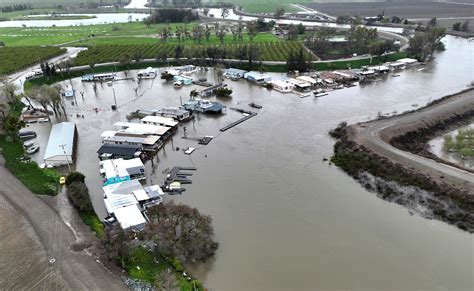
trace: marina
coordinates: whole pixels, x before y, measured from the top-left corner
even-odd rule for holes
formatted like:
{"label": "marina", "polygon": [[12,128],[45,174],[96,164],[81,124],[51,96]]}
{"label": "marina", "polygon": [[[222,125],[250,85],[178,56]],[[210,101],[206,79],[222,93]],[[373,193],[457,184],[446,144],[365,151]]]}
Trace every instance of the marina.
{"label": "marina", "polygon": [[[472,49],[464,40],[446,37],[447,50],[441,53],[419,73],[415,67],[396,72],[400,77],[392,78],[392,72],[379,76],[382,81],[328,92],[327,98],[299,98],[290,94],[283,94],[246,81],[232,82],[234,98],[218,100],[223,106],[235,108],[253,102],[264,106],[258,117],[234,127],[232,131],[221,133],[221,128],[235,121],[237,114],[208,115],[194,113],[195,121],[180,125],[173,141],[168,140],[153,158],[155,166],[149,161],[145,163],[147,182],[151,185],[163,183],[166,175],[163,170],[180,164],[199,168],[192,177],[192,184],[187,184],[186,195],[176,195],[171,198],[177,202],[187,203],[212,217],[220,247],[214,262],[192,269],[192,274],[202,279],[209,288],[224,290],[230,286],[240,290],[293,290],[296,285],[312,291],[316,279],[321,289],[360,289],[382,290],[389,284],[400,289],[421,289],[430,290],[450,285],[454,289],[469,290],[471,282],[471,259],[465,255],[471,251],[471,236],[444,223],[409,214],[405,208],[383,201],[321,158],[331,156],[334,140],[326,134],[342,121],[353,123],[376,118],[378,113],[388,114],[412,110],[412,104],[424,105],[443,96],[463,90],[471,81],[471,68],[468,63],[453,67],[453,60],[471,57]],[[85,156],[97,156],[97,151],[102,145],[101,132],[112,129],[114,123],[124,121],[130,112],[180,106],[179,93],[165,81],[143,82],[136,95],[136,83],[130,80],[114,83],[118,110],[109,109],[114,102],[112,87],[97,85],[97,97],[91,84],[77,78],[71,80],[76,90],[86,92],[84,100],[78,98],[78,105],[67,104],[68,119],[76,124],[80,136],[75,167],[83,173],[99,173],[98,159],[86,160]],[[104,205],[100,179],[86,179],[94,205],[101,219],[109,215]],[[189,136],[203,137],[210,134],[215,137],[208,145],[198,148],[197,141],[182,138],[184,125]],[[26,130],[36,131],[38,138],[48,135],[49,123],[33,123]],[[293,257],[302,257],[297,269],[286,264]],[[197,72],[195,78],[206,78],[214,82],[211,72]],[[35,140],[41,151],[31,158],[41,160],[45,144]],[[269,73],[274,80],[287,78],[286,74]],[[182,150],[190,147],[197,148],[192,155],[185,155]],[[181,88],[183,97],[197,86]],[[181,184],[170,183],[169,188],[182,189]],[[366,262],[362,268],[351,267],[362,261]],[[288,254],[288,245],[292,245],[296,251]],[[263,268],[269,272],[255,276]],[[393,274],[407,279],[400,282]],[[336,279],[344,275],[345,282]]]}

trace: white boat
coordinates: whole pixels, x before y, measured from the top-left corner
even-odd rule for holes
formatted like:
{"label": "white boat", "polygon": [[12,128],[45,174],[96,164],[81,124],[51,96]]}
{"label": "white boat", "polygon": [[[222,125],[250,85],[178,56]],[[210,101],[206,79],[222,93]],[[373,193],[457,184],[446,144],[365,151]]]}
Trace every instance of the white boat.
{"label": "white boat", "polygon": [[137,77],[138,75],[138,79],[152,79],[156,78],[157,74],[157,70],[151,67],[149,67],[144,70],[138,72]]}
{"label": "white boat", "polygon": [[195,148],[191,147],[189,147],[183,152],[188,155],[189,155],[195,151]]}
{"label": "white boat", "polygon": [[315,98],[325,96],[329,94],[326,92],[322,92],[316,93],[315,91],[314,96],[317,97]]}

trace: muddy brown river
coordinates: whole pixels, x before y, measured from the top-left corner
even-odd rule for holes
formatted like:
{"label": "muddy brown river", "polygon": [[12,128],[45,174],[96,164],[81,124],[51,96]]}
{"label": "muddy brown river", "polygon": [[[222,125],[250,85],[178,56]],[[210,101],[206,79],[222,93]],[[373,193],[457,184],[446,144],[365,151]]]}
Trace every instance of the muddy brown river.
{"label": "muddy brown river", "polygon": [[[413,109],[437,98],[462,90],[474,80],[474,42],[447,36],[445,40],[447,51],[437,55],[434,61],[426,66],[405,70],[397,77],[388,76],[379,82],[331,92],[326,96],[316,99],[312,97],[301,99],[292,94],[283,94],[267,90],[242,80],[238,82],[226,81],[234,90],[233,98],[220,101],[231,107],[250,109],[247,104],[253,101],[264,106],[257,116],[221,134],[218,129],[242,116],[231,109],[221,117],[196,116],[196,121],[185,124],[188,136],[212,135],[216,137],[208,146],[199,146],[195,141],[182,139],[183,127],[157,156],[154,170],[148,161],[148,183],[162,183],[164,170],[174,166],[197,166],[197,170],[184,195],[165,198],[189,204],[212,216],[216,238],[220,245],[215,259],[192,270],[192,274],[200,278],[210,290],[473,290],[473,236],[445,223],[410,215],[405,208],[379,199],[339,169],[324,162],[322,158],[331,156],[334,142],[326,133],[342,121],[357,122],[375,118],[378,113],[393,113]],[[138,85],[132,81],[117,81],[114,86],[100,85],[95,95],[91,83],[83,83],[78,79],[72,80],[75,90],[84,92],[84,100],[77,94],[78,107],[68,103],[69,119],[77,123],[79,135],[77,169],[86,174],[95,209],[101,217],[106,216],[100,185],[97,151],[101,144],[100,135],[103,130],[112,130],[114,122],[125,121],[125,116],[133,110],[178,105],[189,96],[192,86],[178,90],[158,79],[143,81],[138,87],[138,97],[133,89]],[[48,125],[31,125],[40,133],[40,139],[47,140]],[[191,156],[184,155],[182,151],[173,151],[173,145],[182,149],[191,146],[198,148]],[[108,110],[114,102],[113,90],[120,108],[115,112]],[[201,72],[200,74],[213,78],[211,73]],[[94,113],[93,108],[101,108],[99,113]],[[42,156],[45,145],[37,156]],[[78,119],[75,114],[85,115]]]}

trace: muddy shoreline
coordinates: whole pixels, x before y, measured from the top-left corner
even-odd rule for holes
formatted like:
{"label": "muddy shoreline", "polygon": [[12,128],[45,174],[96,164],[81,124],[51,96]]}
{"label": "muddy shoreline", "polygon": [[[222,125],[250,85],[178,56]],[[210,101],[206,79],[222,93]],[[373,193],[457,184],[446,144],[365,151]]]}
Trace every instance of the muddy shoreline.
{"label": "muddy shoreline", "polygon": [[[404,159],[399,159],[394,153],[373,144],[367,136],[373,137],[374,133],[370,132],[371,127],[376,128],[377,124],[387,125],[375,131],[379,139],[386,143],[388,148],[393,147],[428,158],[432,158],[432,154],[427,151],[426,144],[431,137],[440,135],[464,124],[471,122],[474,118],[474,108],[471,101],[473,90],[471,89],[438,100],[421,109],[396,116],[360,124],[342,125],[331,133],[338,139],[334,147],[334,154],[332,161],[368,189],[374,191],[381,198],[405,206],[411,212],[415,212],[426,218],[432,218],[447,222],[469,232],[474,232],[474,198],[471,181],[465,181],[456,177],[445,177],[443,173],[434,169],[418,167],[408,163],[403,163]],[[460,108],[447,107],[456,114],[439,110],[439,115],[433,115],[423,119],[432,108],[442,109],[455,101],[465,103],[462,111],[455,111]],[[420,115],[420,120],[402,123],[408,117],[415,118]]]}

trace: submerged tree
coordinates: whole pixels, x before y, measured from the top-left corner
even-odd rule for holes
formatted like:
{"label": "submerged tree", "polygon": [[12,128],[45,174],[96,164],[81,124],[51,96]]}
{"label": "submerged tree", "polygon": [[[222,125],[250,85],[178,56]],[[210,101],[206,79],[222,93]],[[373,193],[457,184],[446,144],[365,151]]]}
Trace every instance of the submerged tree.
{"label": "submerged tree", "polygon": [[218,243],[213,240],[214,230],[211,224],[212,220],[210,216],[200,214],[198,210],[189,206],[181,204],[176,204],[172,201],[149,208],[147,215],[150,221],[147,225],[145,231],[145,237],[154,241],[156,245],[155,252],[161,253],[178,258],[184,262],[193,262],[204,261],[210,257],[213,256],[218,247]]}

